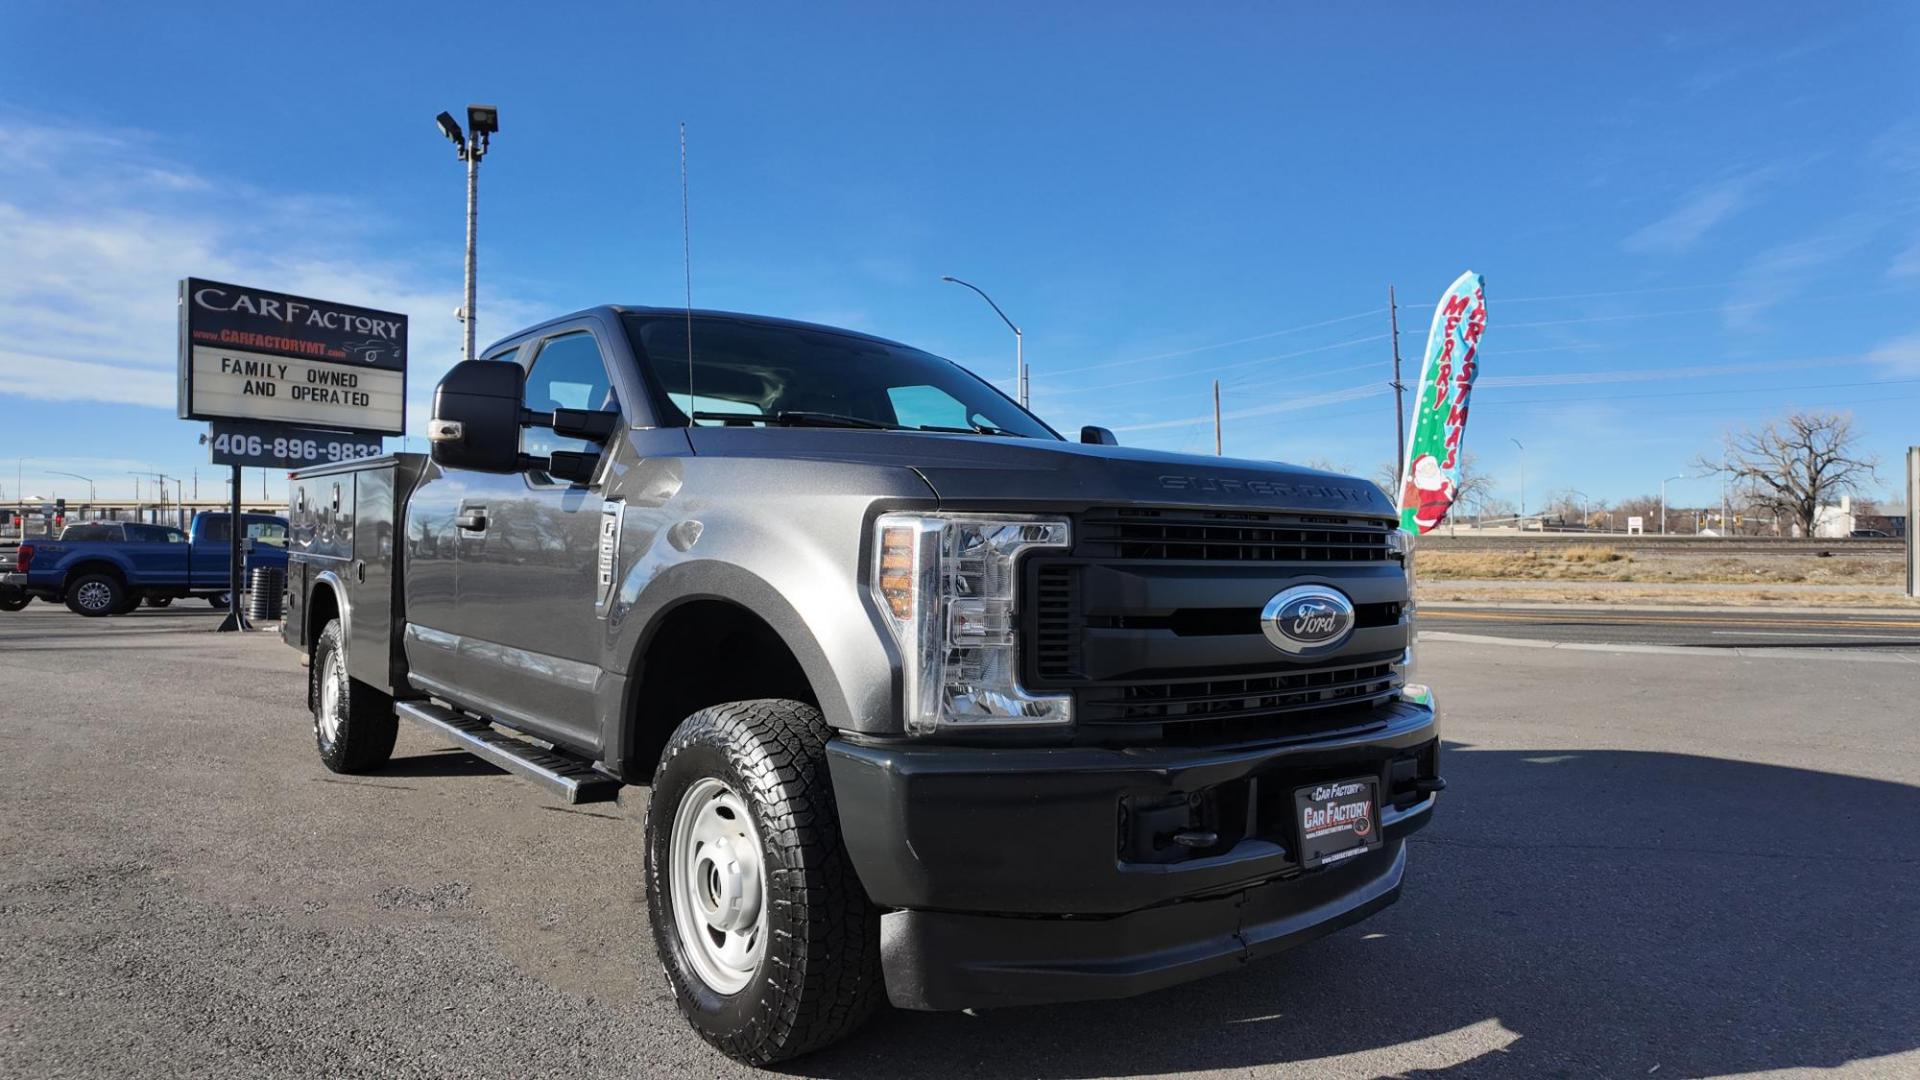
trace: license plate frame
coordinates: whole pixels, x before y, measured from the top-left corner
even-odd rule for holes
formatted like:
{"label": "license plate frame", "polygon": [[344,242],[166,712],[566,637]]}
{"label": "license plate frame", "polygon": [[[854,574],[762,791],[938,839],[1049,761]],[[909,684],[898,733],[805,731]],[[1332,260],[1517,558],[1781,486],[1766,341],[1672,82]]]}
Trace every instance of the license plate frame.
{"label": "license plate frame", "polygon": [[1295,788],[1293,794],[1294,820],[1299,865],[1305,870],[1342,863],[1380,847],[1383,843],[1377,777],[1362,775]]}

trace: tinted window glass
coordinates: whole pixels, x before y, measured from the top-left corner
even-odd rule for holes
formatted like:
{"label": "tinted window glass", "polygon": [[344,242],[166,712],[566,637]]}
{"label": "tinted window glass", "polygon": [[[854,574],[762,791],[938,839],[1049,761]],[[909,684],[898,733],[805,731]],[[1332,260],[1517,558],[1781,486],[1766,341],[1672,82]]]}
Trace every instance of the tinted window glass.
{"label": "tinted window glass", "polygon": [[[825,330],[713,319],[694,319],[691,396],[685,319],[632,314],[625,316],[628,332],[666,398],[661,410],[664,423],[685,425],[688,410],[750,416],[783,412],[836,414],[887,427],[971,428],[981,426],[1032,437],[1054,439],[1058,436],[978,377],[952,363],[919,350]],[[702,417],[702,426],[744,422]]]}
{"label": "tinted window glass", "polygon": [[194,530],[195,539],[201,543],[227,543],[230,534],[226,515],[215,517],[206,515],[196,519]]}
{"label": "tinted window glass", "polygon": [[[582,332],[567,335],[547,341],[537,354],[526,383],[525,404],[529,410],[545,412],[563,408],[619,412],[619,405],[598,346],[591,334]],[[543,457],[554,451],[586,451],[592,447],[586,440],[558,437],[549,429],[532,427],[523,429],[521,444],[523,453]]]}
{"label": "tinted window glass", "polygon": [[120,539],[119,526],[103,524],[85,524],[66,527],[59,538],[63,541],[103,541]]}
{"label": "tinted window glass", "polygon": [[177,530],[162,526],[139,524],[125,525],[126,539],[132,542],[151,543],[160,543],[173,542],[179,535]]}
{"label": "tinted window glass", "polygon": [[278,520],[247,518],[246,523],[246,539],[251,542],[256,542],[273,546],[286,547],[287,539],[287,527]]}

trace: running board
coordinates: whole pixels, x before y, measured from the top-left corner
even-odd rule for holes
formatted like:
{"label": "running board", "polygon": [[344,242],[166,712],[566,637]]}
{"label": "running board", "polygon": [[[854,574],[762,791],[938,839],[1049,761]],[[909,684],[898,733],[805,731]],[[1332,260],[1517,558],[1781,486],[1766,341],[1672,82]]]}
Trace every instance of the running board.
{"label": "running board", "polygon": [[484,721],[457,711],[425,701],[403,701],[395,703],[398,714],[445,736],[471,754],[532,781],[570,804],[613,800],[622,783],[579,759],[503,734]]}

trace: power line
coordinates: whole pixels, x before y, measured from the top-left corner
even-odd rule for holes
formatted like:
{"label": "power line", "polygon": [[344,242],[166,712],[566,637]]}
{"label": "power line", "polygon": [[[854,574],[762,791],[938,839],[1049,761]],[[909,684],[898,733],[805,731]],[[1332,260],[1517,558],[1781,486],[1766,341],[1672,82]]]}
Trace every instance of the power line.
{"label": "power line", "polygon": [[1145,377],[1121,382],[1078,387],[1052,391],[1058,395],[1067,395],[1191,377],[1227,370],[1328,352],[1356,345],[1385,340],[1390,335],[1379,334],[1293,352]]}
{"label": "power line", "polygon": [[1137,358],[1102,362],[1074,368],[1059,369],[1053,373],[1058,375],[1144,363],[1190,355],[1201,352],[1268,339],[1374,316],[1384,312],[1384,307],[1280,330],[1273,331],[1238,339]]}

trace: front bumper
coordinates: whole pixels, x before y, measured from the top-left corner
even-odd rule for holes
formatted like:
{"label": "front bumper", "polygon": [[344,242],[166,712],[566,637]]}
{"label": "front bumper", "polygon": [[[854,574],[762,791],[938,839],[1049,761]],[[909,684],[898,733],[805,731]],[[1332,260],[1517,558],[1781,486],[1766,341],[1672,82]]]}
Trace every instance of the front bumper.
{"label": "front bumper", "polygon": [[[1344,926],[1394,901],[1404,872],[1404,838],[1428,820],[1434,805],[1439,751],[1434,711],[1429,704],[1403,698],[1375,712],[1365,726],[1291,742],[1227,749],[1168,747],[981,748],[832,740],[827,749],[847,849],[873,902],[892,911],[883,917],[883,956],[890,998],[901,1008],[944,1009],[1124,996],[1212,973]],[[1331,867],[1303,871],[1296,856],[1291,793],[1299,785],[1364,776],[1379,778],[1383,845],[1368,854]],[[1220,843],[1195,849],[1161,842],[1166,836],[1208,826]]]}

